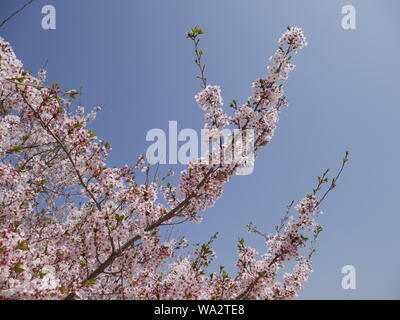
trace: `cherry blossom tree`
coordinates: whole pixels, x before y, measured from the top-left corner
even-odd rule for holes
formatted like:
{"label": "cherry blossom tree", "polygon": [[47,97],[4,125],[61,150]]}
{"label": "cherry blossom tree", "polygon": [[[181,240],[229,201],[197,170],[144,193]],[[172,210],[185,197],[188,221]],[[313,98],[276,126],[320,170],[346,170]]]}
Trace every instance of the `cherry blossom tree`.
{"label": "cherry blossom tree", "polygon": [[[148,169],[145,158],[141,155],[135,164],[116,168],[107,166],[105,161],[112,145],[99,139],[87,126],[95,117],[98,108],[86,114],[82,106],[72,107],[79,91],[62,89],[56,84],[46,86],[45,81],[46,73],[42,69],[36,77],[24,70],[7,40],[0,39],[0,299],[294,299],[312,272],[311,257],[315,250],[314,244],[321,229],[315,218],[321,213],[320,204],[334,187],[349,157],[347,152],[338,173],[333,179],[328,178],[328,171],[319,177],[317,187],[294,207],[295,213],[291,215],[292,202],[273,234],[265,234],[252,224],[248,224],[249,231],[261,235],[265,244],[265,251],[261,253],[246,245],[243,239],[239,239],[237,245],[238,256],[236,275],[229,275],[222,266],[219,272],[210,272],[207,268],[216,256],[212,248],[213,237],[206,243],[192,247],[184,238],[162,240],[162,233],[165,226],[186,222],[200,222],[202,212],[212,207],[222,195],[224,186],[244,163],[245,156],[237,158],[231,163],[208,164],[200,159],[193,160],[179,175],[179,183],[174,186],[167,181],[173,172],[167,172],[165,179],[154,179],[141,184],[138,176]],[[214,139],[219,139],[223,128],[250,129],[254,131],[254,152],[268,145],[274,134],[280,113],[288,104],[282,87],[295,66],[291,59],[297,51],[307,45],[302,29],[290,26],[279,40],[279,48],[269,59],[271,64],[267,69],[267,75],[252,84],[251,96],[241,106],[233,99],[228,112],[224,109],[220,87],[208,84],[202,59],[204,53],[199,47],[202,30],[195,26],[186,36],[193,41],[202,90],[194,97],[197,103],[205,112],[205,127],[213,130]],[[294,268],[283,273],[289,261],[295,261]],[[221,153],[222,147],[212,150],[206,157]]]}

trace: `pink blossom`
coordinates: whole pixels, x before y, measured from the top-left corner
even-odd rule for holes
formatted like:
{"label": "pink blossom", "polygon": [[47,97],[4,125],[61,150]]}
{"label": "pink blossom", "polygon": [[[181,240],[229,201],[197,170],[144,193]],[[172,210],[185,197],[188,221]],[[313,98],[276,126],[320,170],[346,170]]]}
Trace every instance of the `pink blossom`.
{"label": "pink blossom", "polygon": [[[297,216],[290,218],[281,233],[266,236],[265,251],[261,254],[242,243],[238,246],[237,275],[232,277],[223,272],[206,275],[206,266],[216,254],[210,247],[203,247],[200,257],[196,253],[183,254],[179,250],[188,246],[185,239],[162,241],[161,230],[163,226],[188,220],[199,223],[202,218],[201,213],[213,206],[223,194],[224,187],[235,170],[244,162],[242,157],[227,165],[208,163],[196,159],[180,172],[179,183],[174,186],[156,180],[143,183],[136,176],[143,170],[148,173],[143,156],[133,165],[116,168],[107,167],[106,160],[112,145],[99,139],[86,125],[95,118],[98,107],[87,115],[80,105],[75,113],[68,110],[77,90],[64,91],[56,85],[45,86],[45,71],[41,70],[37,78],[24,71],[22,64],[16,57],[9,43],[0,37],[0,81],[3,97],[0,113],[0,298],[15,299],[262,299],[294,298],[312,271],[311,262],[298,253],[307,244],[303,232],[312,232],[318,227],[315,222],[319,201],[314,197],[306,197],[297,205]],[[282,107],[287,105],[283,85],[294,66],[289,54],[307,45],[301,29],[291,27],[279,40],[281,47],[270,59],[271,65],[266,76],[253,82],[250,98],[242,105],[236,106],[231,116],[224,110],[220,87],[208,85],[194,97],[200,108],[205,111],[205,127],[211,130],[213,136],[218,137],[224,127],[255,130],[255,150],[268,144],[274,134]],[[278,272],[284,267],[284,263],[294,259],[299,262],[292,272],[285,275],[282,284],[277,281]],[[217,148],[204,157],[212,157],[222,152]]]}

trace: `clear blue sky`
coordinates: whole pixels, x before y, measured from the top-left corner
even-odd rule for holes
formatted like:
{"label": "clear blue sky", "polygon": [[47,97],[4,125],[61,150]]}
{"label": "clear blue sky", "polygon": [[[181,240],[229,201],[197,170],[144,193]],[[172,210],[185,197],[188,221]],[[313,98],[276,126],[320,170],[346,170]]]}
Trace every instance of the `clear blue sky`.
{"label": "clear blue sky", "polygon": [[[400,173],[399,128],[400,111],[398,100],[400,1],[349,0],[345,1],[233,0],[149,0],[145,1],[107,0],[37,0],[0,30],[0,35],[9,40],[27,69],[35,72],[48,60],[48,81],[60,83],[66,89],[83,87],[82,103],[89,109],[97,105],[104,106],[93,126],[95,132],[114,146],[109,165],[132,163],[138,155],[144,153],[149,143],[145,141],[147,130],[154,128],[168,129],[168,120],[177,120],[179,128],[201,129],[204,115],[192,100],[198,89],[191,43],[185,37],[185,33],[191,26],[200,25],[206,33],[202,43],[210,83],[220,85],[226,102],[233,98],[243,102],[250,94],[251,81],[264,75],[267,58],[275,51],[278,38],[288,25],[296,25],[304,29],[310,45],[295,57],[297,68],[292,74],[285,89],[291,106],[282,113],[279,127],[271,144],[261,152],[253,175],[234,178],[226,188],[224,196],[213,209],[208,211],[202,224],[182,227],[179,232],[187,234],[190,241],[206,241],[216,230],[222,234],[215,244],[219,264],[225,264],[230,271],[236,256],[235,241],[242,235],[252,243],[258,240],[247,234],[245,226],[250,220],[268,232],[278,222],[285,206],[291,199],[300,200],[314,185],[315,177],[327,167],[334,169],[338,166],[345,150],[351,150],[351,160],[338,187],[323,205],[325,213],[321,220],[324,230],[318,242],[314,265],[315,272],[301,294],[302,299],[400,298],[400,253],[398,249],[400,216],[398,205]],[[41,27],[41,7],[47,4],[55,5],[57,12],[57,30],[44,31]],[[346,31],[341,28],[341,7],[350,3],[357,9],[357,30]],[[348,264],[355,265],[357,272],[357,290],[341,289],[341,267]],[[0,15],[3,19],[23,4],[26,0],[1,0]]]}

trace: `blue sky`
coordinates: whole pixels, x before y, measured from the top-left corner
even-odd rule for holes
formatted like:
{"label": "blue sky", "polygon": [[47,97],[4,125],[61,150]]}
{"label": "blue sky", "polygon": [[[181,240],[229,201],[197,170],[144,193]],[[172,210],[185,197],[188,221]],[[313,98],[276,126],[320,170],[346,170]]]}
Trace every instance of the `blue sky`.
{"label": "blue sky", "polygon": [[[205,241],[217,230],[221,236],[215,243],[218,261],[232,271],[236,255],[235,244],[238,237],[244,237],[254,244],[259,239],[247,234],[245,226],[250,220],[267,232],[278,223],[285,206],[292,199],[299,200],[315,185],[315,178],[326,168],[337,169],[345,150],[351,150],[351,160],[337,188],[323,205],[324,215],[319,219],[325,230],[320,237],[314,262],[315,271],[300,297],[304,299],[400,299],[400,259],[398,234],[400,219],[398,204],[400,175],[398,168],[400,153],[398,146],[400,110],[398,104],[398,75],[400,64],[397,57],[400,44],[398,40],[400,3],[396,1],[349,0],[345,1],[233,0],[152,0],[144,1],[68,0],[37,0],[0,30],[0,35],[11,42],[18,57],[24,62],[25,68],[35,72],[47,61],[48,83],[56,82],[68,89],[83,87],[82,103],[89,110],[98,105],[103,107],[92,127],[98,136],[112,144],[113,150],[108,162],[111,166],[131,163],[150,146],[145,139],[147,131],[153,128],[167,129],[169,120],[177,120],[179,129],[188,128],[201,129],[204,115],[192,99],[199,89],[191,42],[185,38],[185,31],[198,24],[206,31],[201,45],[205,52],[206,72],[210,83],[221,85],[226,105],[232,98],[242,102],[250,95],[250,82],[264,75],[268,57],[276,50],[278,38],[288,24],[302,27],[310,44],[295,57],[296,68],[285,87],[290,106],[282,113],[278,130],[270,145],[261,151],[252,176],[236,176],[226,187],[224,196],[206,215],[201,225],[186,225],[177,232],[187,234],[191,242]],[[41,8],[48,4],[54,5],[57,11],[57,30],[42,30],[41,25]],[[343,290],[341,286],[341,267],[350,264],[357,269],[357,290]],[[341,7],[350,3],[356,8],[357,30],[344,30],[341,26]],[[3,19],[23,4],[25,0],[1,0],[0,15]]]}

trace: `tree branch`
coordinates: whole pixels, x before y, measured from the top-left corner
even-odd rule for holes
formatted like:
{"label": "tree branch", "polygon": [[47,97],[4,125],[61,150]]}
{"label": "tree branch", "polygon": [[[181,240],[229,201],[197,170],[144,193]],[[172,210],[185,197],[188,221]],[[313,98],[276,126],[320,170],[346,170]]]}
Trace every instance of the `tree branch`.
{"label": "tree branch", "polygon": [[14,12],[4,20],[2,22],[0,25],[0,29],[2,27],[15,16],[21,12],[29,5],[34,1],[36,0],[30,0],[26,3],[19,9]]}

